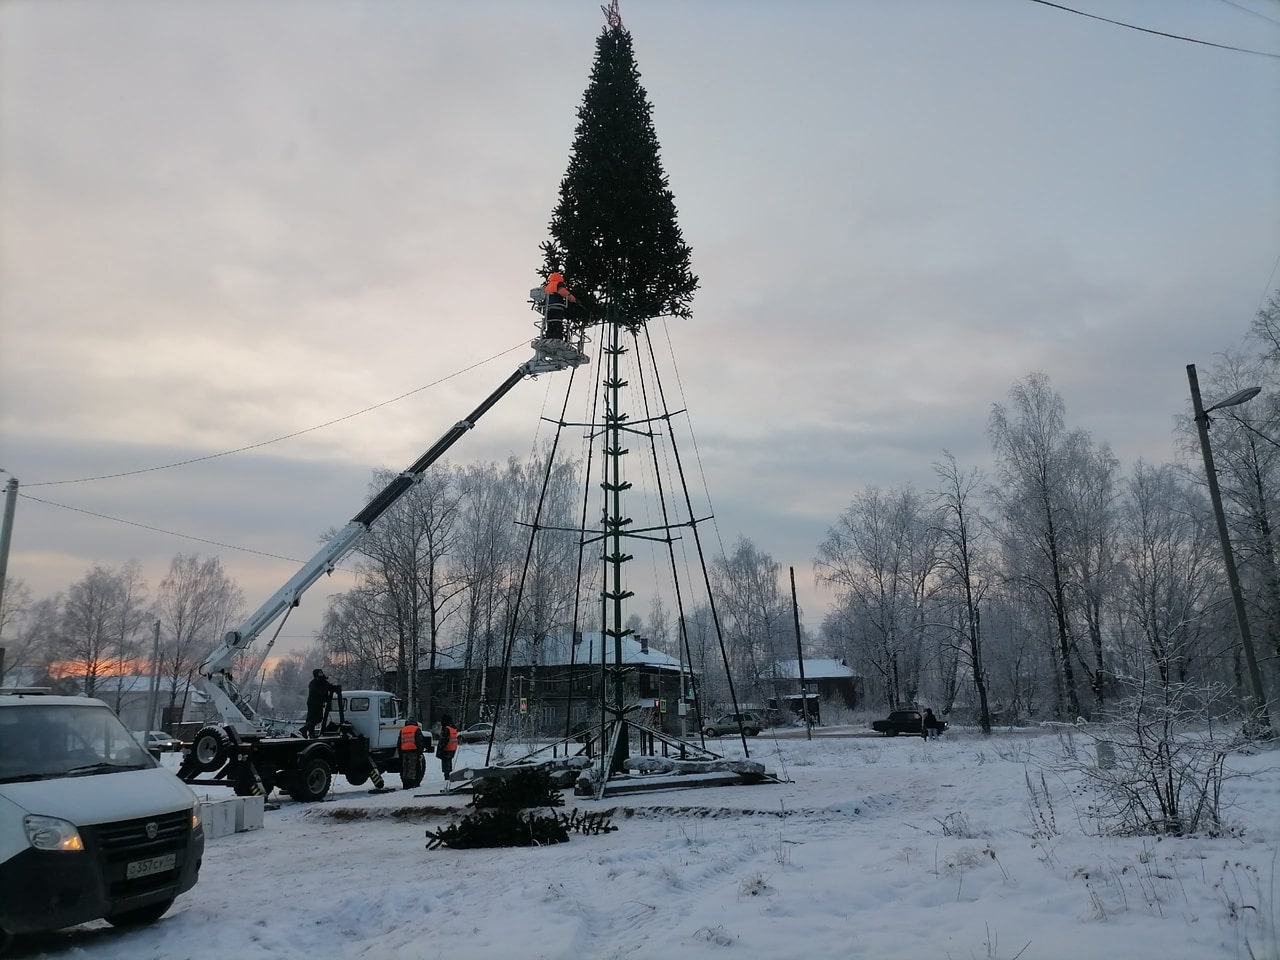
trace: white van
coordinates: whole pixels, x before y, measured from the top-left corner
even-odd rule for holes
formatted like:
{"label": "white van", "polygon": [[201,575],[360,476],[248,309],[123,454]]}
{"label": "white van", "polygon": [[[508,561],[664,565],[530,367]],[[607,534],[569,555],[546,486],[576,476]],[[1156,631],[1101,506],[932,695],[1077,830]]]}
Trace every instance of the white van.
{"label": "white van", "polygon": [[79,697],[51,696],[35,690],[0,689],[0,951],[15,934],[52,930],[102,918],[117,926],[147,924],[156,920],[197,881],[205,840],[197,813],[197,799],[189,787],[153,759],[103,701]]}

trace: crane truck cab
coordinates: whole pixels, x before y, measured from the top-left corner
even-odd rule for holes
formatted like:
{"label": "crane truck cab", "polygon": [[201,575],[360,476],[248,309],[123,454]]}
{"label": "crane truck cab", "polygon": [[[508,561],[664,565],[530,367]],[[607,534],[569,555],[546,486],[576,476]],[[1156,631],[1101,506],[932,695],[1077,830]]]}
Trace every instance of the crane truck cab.
{"label": "crane truck cab", "polygon": [[103,918],[116,927],[152,923],[197,882],[205,844],[195,793],[169,770],[157,764],[104,701],[89,698],[51,695],[37,689],[0,689],[0,950],[13,935],[53,930]]}

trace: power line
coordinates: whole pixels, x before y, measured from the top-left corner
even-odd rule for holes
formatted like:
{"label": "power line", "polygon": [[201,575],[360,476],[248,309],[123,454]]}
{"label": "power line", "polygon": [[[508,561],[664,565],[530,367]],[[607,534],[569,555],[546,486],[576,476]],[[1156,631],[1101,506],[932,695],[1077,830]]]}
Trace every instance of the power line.
{"label": "power line", "polygon": [[287,440],[337,424],[399,401],[440,384],[494,360],[523,346],[522,342],[430,383],[423,385],[399,395],[329,421],[273,438],[233,449],[171,463],[117,473],[65,480],[24,483],[25,488],[88,482],[125,477],[175,468],[219,458],[255,449]]}
{"label": "power line", "polygon": [[[223,542],[208,539],[165,529],[64,504],[19,492],[20,497],[47,505],[126,525],[183,539],[297,564],[302,564],[300,560]],[[358,571],[336,566],[333,570],[358,575]]]}
{"label": "power line", "polygon": [[1280,442],[1279,442],[1257,429],[1248,421],[1233,413],[1227,415],[1235,422],[1271,445],[1280,448]]}
{"label": "power line", "polygon": [[225,548],[263,556],[268,558],[298,563],[302,562],[295,559],[181,533],[141,523],[107,515],[30,495],[25,493],[19,493],[23,498],[55,507],[163,534]]}
{"label": "power line", "polygon": [[1273,24],[1280,26],[1280,21],[1275,20],[1262,13],[1245,6],[1232,0],[1219,0],[1221,2]]}
{"label": "power line", "polygon": [[1031,2],[1088,18],[1097,20],[1145,33],[1235,52],[1280,59],[1280,54],[1232,46],[1147,28],[1089,13],[1045,0],[1028,0]]}

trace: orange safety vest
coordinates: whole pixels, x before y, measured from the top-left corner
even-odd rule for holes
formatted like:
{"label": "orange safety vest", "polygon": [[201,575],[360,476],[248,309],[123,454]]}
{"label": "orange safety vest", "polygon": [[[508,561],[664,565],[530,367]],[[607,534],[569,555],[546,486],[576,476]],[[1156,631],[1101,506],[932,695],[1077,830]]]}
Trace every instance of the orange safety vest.
{"label": "orange safety vest", "polygon": [[407,724],[401,728],[400,737],[400,745],[399,750],[407,752],[415,751],[418,749],[417,740],[417,735],[420,728],[412,724]]}
{"label": "orange safety vest", "polygon": [[456,752],[458,748],[458,731],[456,727],[446,725],[443,729],[444,750],[447,752]]}
{"label": "orange safety vest", "polygon": [[557,294],[563,297],[568,302],[576,302],[576,298],[570,293],[565,282],[562,274],[556,273],[552,273],[544,287],[544,293],[548,295]]}

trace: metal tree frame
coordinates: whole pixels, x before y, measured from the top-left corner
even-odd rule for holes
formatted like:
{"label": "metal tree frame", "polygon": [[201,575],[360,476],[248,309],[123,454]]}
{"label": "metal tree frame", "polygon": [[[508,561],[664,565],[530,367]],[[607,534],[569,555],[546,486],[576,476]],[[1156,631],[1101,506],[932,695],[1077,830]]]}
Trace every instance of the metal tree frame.
{"label": "metal tree frame", "polygon": [[[711,517],[696,519],[674,433],[669,438],[688,520],[673,523],[658,467],[655,423],[669,423],[676,414],[667,409],[647,324],[606,319],[601,326],[597,387],[605,411],[601,420],[574,424],[560,417],[533,523],[527,557],[532,555],[533,539],[545,530],[576,534],[579,538],[578,595],[575,599],[572,629],[577,630],[580,612],[583,557],[589,545],[600,543],[603,580],[599,596],[601,619],[600,725],[579,738],[569,728],[573,699],[568,704],[565,737],[502,766],[521,765],[578,744],[578,750],[592,759],[595,799],[600,799],[628,775],[633,749],[640,755],[673,755],[689,764],[693,773],[703,774],[711,763],[752,783],[773,778],[751,759],[744,728],[739,730],[745,761],[728,761],[701,743],[695,744],[638,720],[626,694],[626,675],[633,669],[624,664],[623,640],[634,632],[625,626],[627,603],[635,594],[627,585],[626,564],[634,558],[628,551],[628,540],[645,540],[666,545],[671,565],[683,658],[693,671],[674,547],[677,530],[686,526],[692,533],[734,712],[740,712],[698,526]],[[585,428],[590,443],[600,442],[603,502],[600,528],[589,528],[586,521],[590,501],[592,456],[588,457],[581,525],[570,529],[541,525],[541,511],[560,434],[565,427]],[[624,478],[623,458],[629,455],[628,436],[647,439],[653,456],[662,516],[661,525],[635,529],[624,508],[624,496],[633,485]],[[649,416],[650,398],[641,377],[640,390],[646,409],[644,418],[633,420],[624,407],[624,389],[630,385],[620,368],[620,359],[630,352],[627,335],[638,345],[643,334],[661,411]],[[503,657],[505,693],[524,582],[523,575]],[[694,679],[694,701],[700,710],[701,700]],[[605,651],[612,642],[612,664]],[[566,392],[566,410],[572,379]]]}

